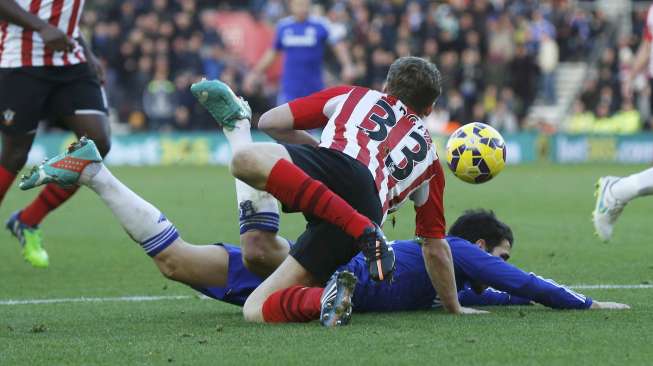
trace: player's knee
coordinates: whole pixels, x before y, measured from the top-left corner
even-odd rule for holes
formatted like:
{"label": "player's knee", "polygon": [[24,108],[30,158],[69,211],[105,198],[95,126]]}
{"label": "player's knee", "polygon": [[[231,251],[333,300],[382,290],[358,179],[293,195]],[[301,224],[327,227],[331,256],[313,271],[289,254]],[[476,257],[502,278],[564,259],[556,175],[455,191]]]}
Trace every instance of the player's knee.
{"label": "player's knee", "polygon": [[181,269],[182,267],[178,261],[174,256],[158,256],[155,260],[161,274],[165,277],[171,280],[178,281],[182,281]]}
{"label": "player's knee", "polygon": [[258,122],[257,127],[259,130],[266,131],[270,130],[272,125],[272,120],[273,120],[271,111],[266,111],[268,112],[263,113],[259,119]]}
{"label": "player's knee", "polygon": [[111,141],[109,137],[105,137],[107,138],[102,138],[94,140],[95,143],[98,150],[98,151],[102,157],[105,157],[109,152],[111,148]]}
{"label": "player's knee", "polygon": [[248,269],[257,268],[265,268],[269,267],[271,263],[269,263],[274,254],[280,250],[280,248],[276,238],[276,233],[257,230],[251,230],[241,235],[240,240],[244,264]]}
{"label": "player's knee", "polygon": [[234,177],[243,181],[248,182],[256,177],[256,168],[258,165],[258,160],[257,155],[253,149],[247,148],[242,148],[242,149],[235,151],[230,165],[231,172]]}
{"label": "player's knee", "polygon": [[26,162],[28,157],[29,149],[15,149],[8,153],[4,153],[1,160],[2,166],[8,170],[13,172],[17,172],[21,170],[24,166]]}

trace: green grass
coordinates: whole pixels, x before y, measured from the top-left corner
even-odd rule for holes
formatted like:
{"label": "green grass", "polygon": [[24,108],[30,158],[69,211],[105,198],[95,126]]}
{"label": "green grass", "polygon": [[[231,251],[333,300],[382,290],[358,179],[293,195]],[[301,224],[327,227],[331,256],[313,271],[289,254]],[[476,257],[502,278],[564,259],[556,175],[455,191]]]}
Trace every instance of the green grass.
{"label": "green grass", "polygon": [[[113,302],[0,306],[0,365],[54,365],[73,364],[96,365],[169,364],[176,365],[225,364],[443,364],[514,365],[537,364],[609,364],[650,365],[653,310],[651,289],[631,290],[589,290],[584,293],[598,299],[625,302],[633,306],[631,311],[554,311],[541,307],[490,308],[492,315],[456,318],[436,311],[409,313],[355,315],[351,326],[333,330],[322,329],[317,323],[273,326],[247,324],[242,321],[239,308],[214,301],[194,299],[145,302]],[[593,204],[593,183],[598,176],[608,174],[624,175],[644,168],[640,166],[596,165],[558,166],[539,164],[526,166],[510,166],[496,180],[480,186],[467,185],[448,175],[446,201],[447,218],[451,221],[466,208],[482,207],[491,208],[514,228],[516,241],[512,262],[526,269],[568,284],[635,284],[653,282],[653,248],[650,244],[652,199],[633,201],[624,212],[612,244],[601,244],[593,237],[590,216]],[[105,207],[85,188],[77,197],[43,223],[52,265],[48,270],[34,270],[21,260],[17,245],[5,232],[0,237],[0,300],[17,299],[151,295],[193,295],[193,291],[163,278],[137,245],[130,241]],[[232,181],[223,168],[117,168],[113,172],[134,190],[163,210],[190,242],[207,243],[218,241],[237,242],[238,234]],[[389,238],[410,238],[413,228],[412,208],[407,208],[397,215],[397,227],[385,226]],[[36,194],[11,191],[0,209],[0,219],[28,202]],[[294,238],[304,225],[299,214],[282,218],[283,234]]]}

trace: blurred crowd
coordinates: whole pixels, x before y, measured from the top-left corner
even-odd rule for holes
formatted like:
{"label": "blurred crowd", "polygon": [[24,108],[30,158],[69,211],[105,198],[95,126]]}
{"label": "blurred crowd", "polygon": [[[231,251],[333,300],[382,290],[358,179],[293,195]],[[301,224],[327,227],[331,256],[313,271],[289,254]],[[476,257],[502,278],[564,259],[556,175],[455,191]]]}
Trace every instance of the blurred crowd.
{"label": "blurred crowd", "polygon": [[606,48],[602,52],[593,72],[583,85],[582,91],[573,105],[572,116],[567,127],[567,132],[582,133],[613,133],[628,134],[651,128],[652,113],[651,108],[651,87],[645,75],[640,75],[635,79],[631,89],[626,87],[625,83],[630,72],[632,63],[643,36],[648,6],[633,11],[632,22],[633,27],[632,34],[619,36]]}
{"label": "blurred crowd", "polygon": [[[604,30],[606,22],[602,14],[575,8],[567,0],[478,0],[420,1],[384,0],[376,1],[354,0],[314,1],[314,13],[328,18],[333,27],[344,34],[355,66],[355,77],[348,82],[380,89],[389,66],[396,57],[408,55],[422,56],[436,62],[444,77],[444,93],[428,122],[434,131],[442,131],[467,121],[486,121],[507,132],[519,131],[529,106],[538,98],[544,103],[555,103],[555,69],[560,61],[583,60],[592,48],[597,35]],[[226,80],[242,93],[241,83],[251,67],[227,50],[214,22],[214,11],[248,10],[260,21],[273,26],[288,13],[284,0],[222,1],[188,0],[137,0],[129,1],[89,0],[83,19],[83,25],[94,51],[104,63],[106,70],[106,88],[117,119],[127,124],[131,130],[197,130],[214,128],[214,123],[189,94],[189,84],[203,76]],[[276,91],[273,85],[246,96],[255,111],[263,111],[275,105]],[[329,52],[325,58],[328,84],[341,84],[339,65]],[[619,67],[620,49],[603,56],[610,73]],[[584,110],[596,111],[606,105],[601,96],[584,100]],[[616,93],[614,75],[610,82],[601,78],[602,70],[594,82],[601,85],[599,95],[604,93],[604,83],[609,82],[613,97]],[[609,114],[620,107],[617,98],[609,103]]]}

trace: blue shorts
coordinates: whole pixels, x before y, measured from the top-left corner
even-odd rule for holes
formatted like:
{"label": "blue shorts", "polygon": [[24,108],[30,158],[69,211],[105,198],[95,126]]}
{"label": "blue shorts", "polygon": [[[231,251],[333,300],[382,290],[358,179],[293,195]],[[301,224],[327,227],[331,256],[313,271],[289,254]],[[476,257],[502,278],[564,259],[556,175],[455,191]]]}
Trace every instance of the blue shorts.
{"label": "blue shorts", "polygon": [[197,287],[192,287],[196,290],[211,298],[239,306],[243,306],[248,296],[263,282],[263,278],[259,277],[248,270],[243,263],[241,249],[235,246],[227,244],[216,244],[224,247],[229,255],[227,287],[211,287],[207,288]]}

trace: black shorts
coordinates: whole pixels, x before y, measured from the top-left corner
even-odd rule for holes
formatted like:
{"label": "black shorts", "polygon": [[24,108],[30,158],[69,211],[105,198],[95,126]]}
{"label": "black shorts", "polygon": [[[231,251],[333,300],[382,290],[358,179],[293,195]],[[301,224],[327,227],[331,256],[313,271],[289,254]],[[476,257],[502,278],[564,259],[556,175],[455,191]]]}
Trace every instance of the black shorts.
{"label": "black shorts", "polygon": [[54,123],[63,117],[86,114],[107,114],[107,107],[104,92],[95,74],[87,63],[77,65],[57,67],[38,67],[0,68],[0,132],[13,135],[26,134],[36,130],[41,120],[47,120]]}
{"label": "black shorts", "polygon": [[[284,145],[296,165],[313,178],[320,181],[346,201],[360,213],[366,216],[376,223],[380,225],[383,216],[382,208],[374,181],[367,167],[356,160],[340,152],[325,148],[318,148],[306,145]],[[339,266],[347,264],[359,251],[356,241],[338,227],[318,218],[305,215],[307,220],[306,230],[300,236],[290,250],[290,255],[295,259],[320,282],[326,282],[333,273]]]}

